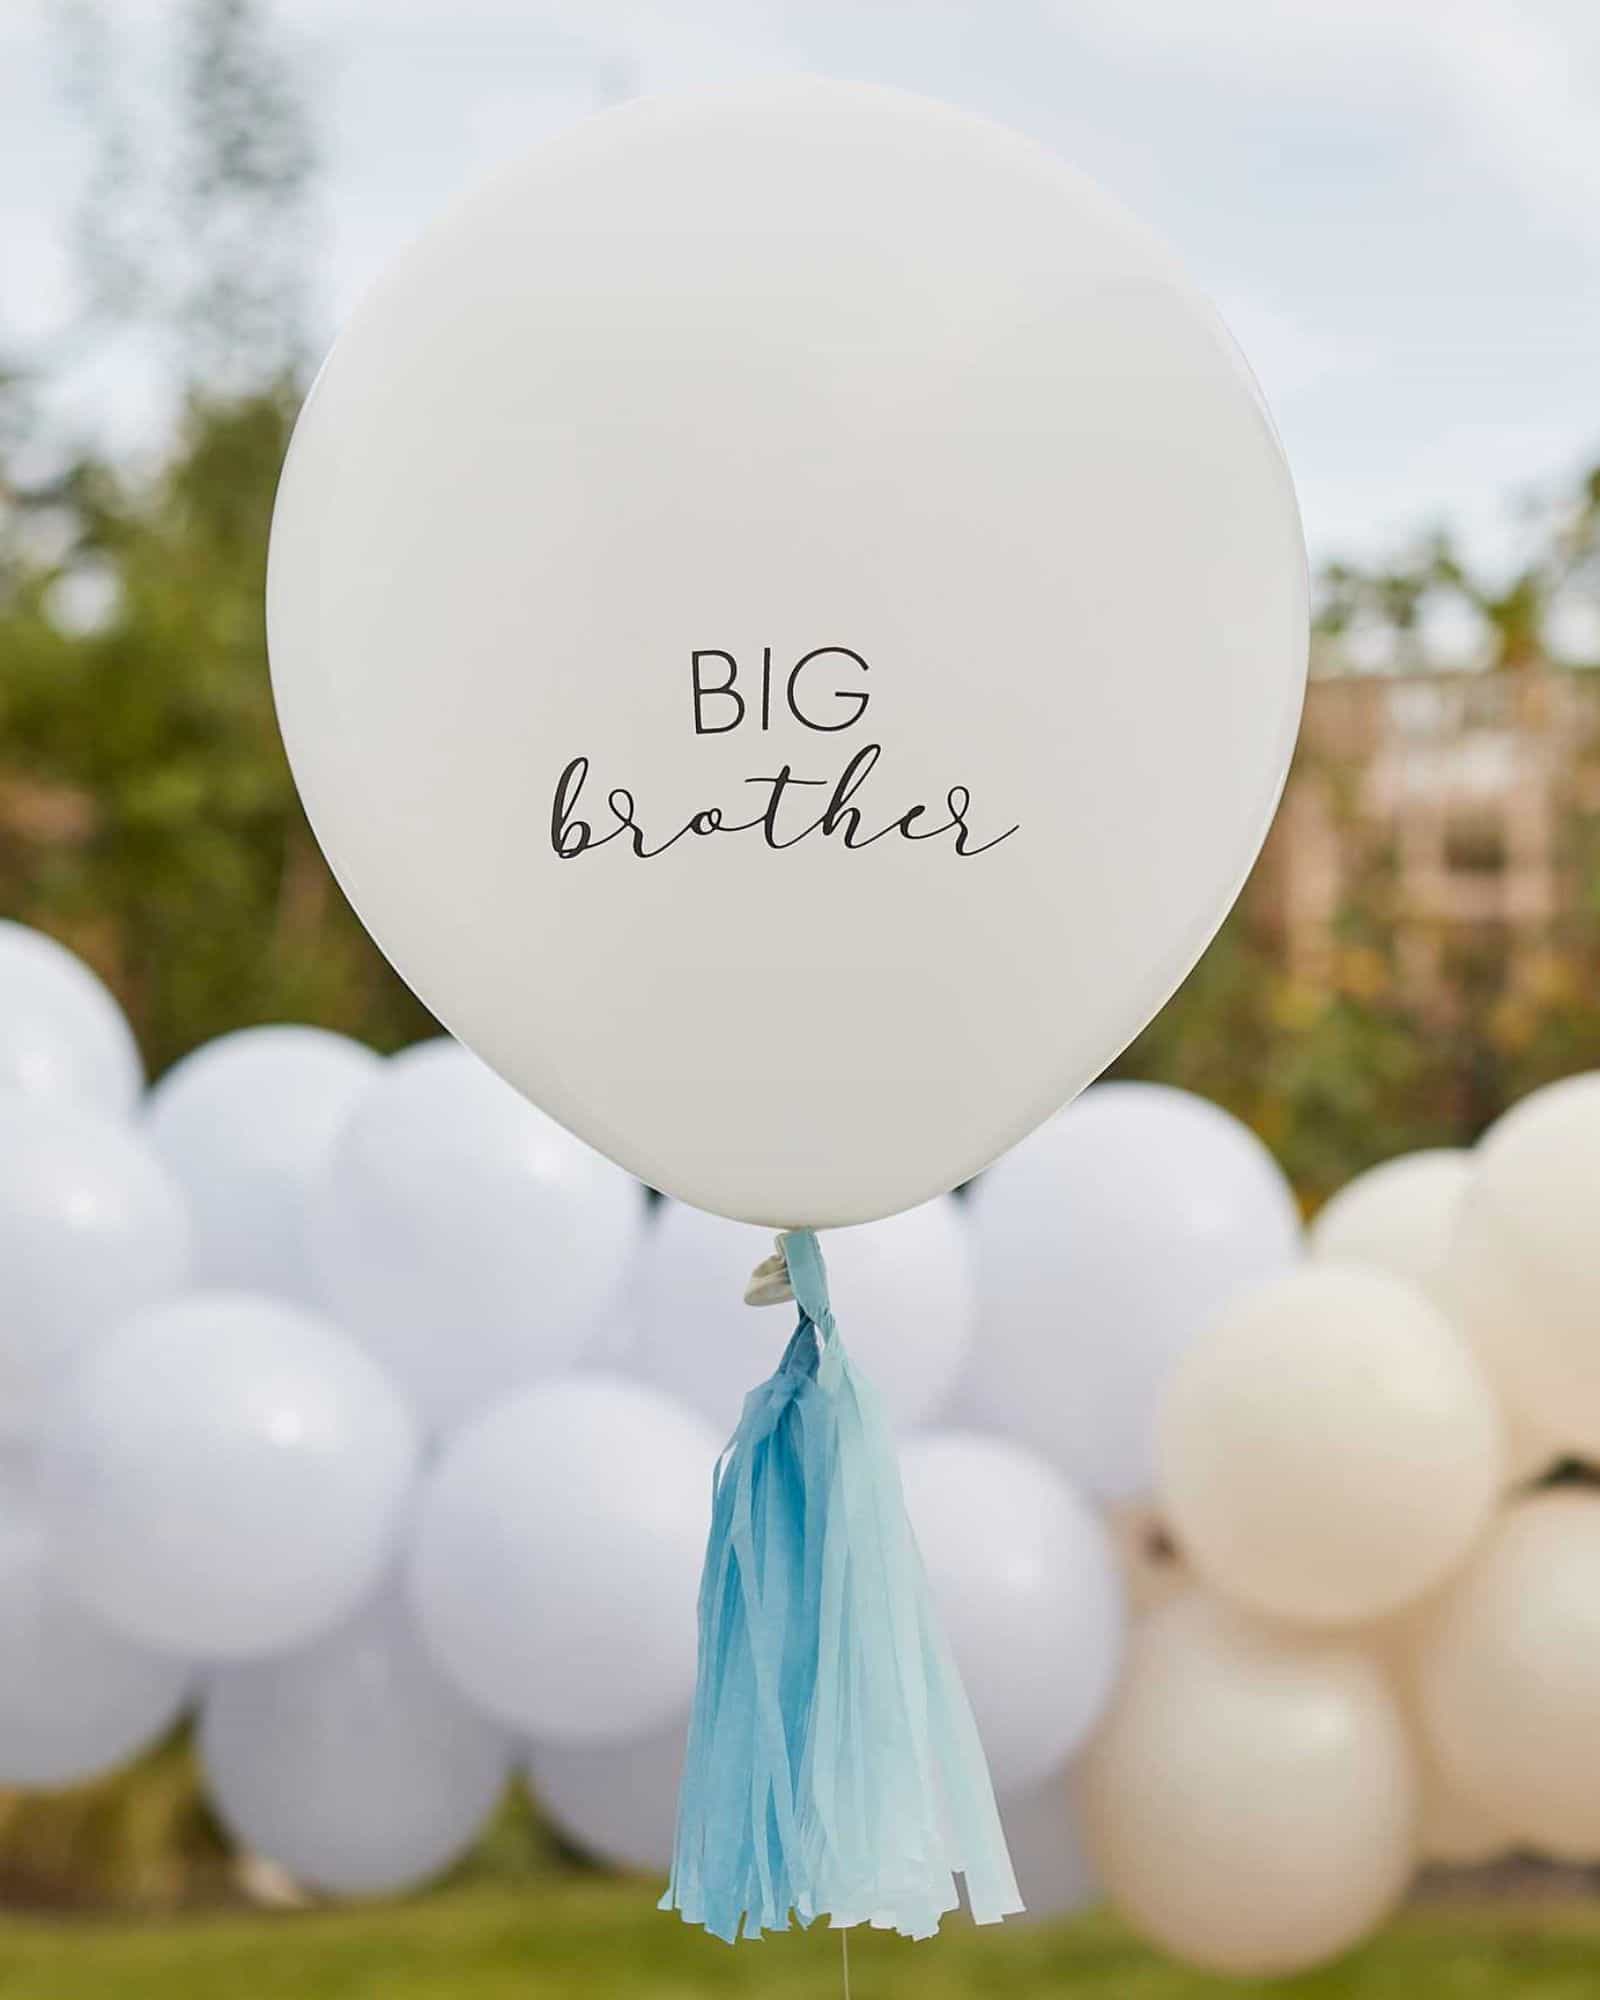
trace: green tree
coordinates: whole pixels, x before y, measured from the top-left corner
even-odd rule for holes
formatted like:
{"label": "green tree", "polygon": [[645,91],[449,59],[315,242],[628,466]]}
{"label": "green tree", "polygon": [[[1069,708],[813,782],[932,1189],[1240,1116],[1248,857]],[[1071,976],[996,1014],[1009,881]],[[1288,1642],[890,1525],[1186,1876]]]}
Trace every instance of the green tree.
{"label": "green tree", "polygon": [[[104,329],[114,301],[123,321],[169,332],[179,385],[177,433],[157,472],[134,474],[88,451],[40,484],[8,471],[27,439],[28,380],[18,374],[0,412],[0,534],[0,902],[9,914],[62,935],[105,973],[128,1006],[157,1070],[205,1037],[262,1019],[313,1019],[388,1046],[426,1031],[428,1018],[394,978],[344,906],[305,824],[281,750],[269,692],[262,610],[270,506],[298,398],[305,348],[297,259],[315,152],[289,67],[248,0],[194,0],[182,22],[174,114],[178,228],[168,233],[109,212],[87,230],[86,328]],[[104,92],[104,52],[80,92],[121,175],[129,171],[125,134]],[[118,245],[153,245],[133,293]],[[91,49],[104,19],[80,13],[77,27]],[[108,205],[119,175],[100,173],[90,187]]]}

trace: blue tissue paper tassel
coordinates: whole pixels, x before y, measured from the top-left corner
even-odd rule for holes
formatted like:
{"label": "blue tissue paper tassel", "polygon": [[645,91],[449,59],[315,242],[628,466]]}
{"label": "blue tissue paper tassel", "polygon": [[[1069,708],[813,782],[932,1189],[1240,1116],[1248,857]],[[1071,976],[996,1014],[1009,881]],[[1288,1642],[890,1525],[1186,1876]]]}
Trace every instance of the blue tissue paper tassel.
{"label": "blue tissue paper tassel", "polygon": [[670,1883],[661,1905],[729,1941],[825,1916],[836,1926],[863,1924],[926,1937],[959,1902],[954,1877],[961,1873],[974,1920],[992,1922],[1022,1909],[973,1715],[933,1609],[920,1556],[906,1517],[891,1433],[874,1392],[853,1370],[829,1308],[825,1269],[815,1233],[798,1230],[779,1239],[800,1321],[776,1372],[752,1393],[713,1477],[713,1516],[699,1601],[699,1663]]}

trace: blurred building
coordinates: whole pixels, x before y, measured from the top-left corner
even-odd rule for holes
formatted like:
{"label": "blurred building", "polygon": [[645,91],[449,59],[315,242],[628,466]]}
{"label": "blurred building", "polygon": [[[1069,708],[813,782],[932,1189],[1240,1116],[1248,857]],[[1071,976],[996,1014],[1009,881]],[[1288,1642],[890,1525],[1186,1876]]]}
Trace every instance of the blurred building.
{"label": "blurred building", "polygon": [[1351,954],[1369,953],[1392,995],[1431,1020],[1447,1023],[1466,1006],[1537,990],[1572,947],[1581,952],[1600,926],[1600,671],[1538,670],[1324,678],[1311,683],[1299,750],[1279,815],[1248,894],[1249,913],[1292,976],[1318,988],[1342,982]]}

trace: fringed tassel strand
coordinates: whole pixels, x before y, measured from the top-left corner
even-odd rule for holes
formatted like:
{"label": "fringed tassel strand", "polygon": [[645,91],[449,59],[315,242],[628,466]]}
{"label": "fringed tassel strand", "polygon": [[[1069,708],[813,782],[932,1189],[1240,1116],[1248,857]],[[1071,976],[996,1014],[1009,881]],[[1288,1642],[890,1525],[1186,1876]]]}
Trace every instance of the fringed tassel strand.
{"label": "fringed tassel strand", "polygon": [[[729,1941],[822,1916],[927,1937],[958,1901],[954,1875],[963,1874],[974,1920],[991,1922],[1022,1909],[970,1706],[931,1606],[925,1574],[905,1513],[891,1434],[874,1392],[852,1369],[829,1306],[824,1265],[814,1232],[798,1231],[779,1239],[789,1287],[799,1306],[799,1324],[775,1374],[753,1392],[713,1478],[713,1517],[699,1602],[699,1666],[670,1885],[661,1905]],[[764,1266],[752,1296],[775,1297],[772,1271]]]}

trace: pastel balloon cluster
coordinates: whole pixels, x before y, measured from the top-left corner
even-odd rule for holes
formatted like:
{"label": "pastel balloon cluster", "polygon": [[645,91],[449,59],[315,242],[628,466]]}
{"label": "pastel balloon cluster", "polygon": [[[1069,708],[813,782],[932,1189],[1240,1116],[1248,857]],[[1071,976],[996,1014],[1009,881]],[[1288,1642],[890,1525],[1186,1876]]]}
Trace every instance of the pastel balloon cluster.
{"label": "pastel balloon cluster", "polygon": [[[664,1868],[695,1661],[695,1606],[714,1462],[748,1388],[769,1371],[789,1324],[741,1302],[751,1269],[772,1247],[763,1231],[662,1202],[543,1116],[455,1043],[441,1039],[384,1060],[338,1036],[294,1025],[246,1029],[196,1050],[147,1092],[128,1028],[100,982],[48,939],[0,926],[0,1436],[0,1783],[59,1786],[118,1764],[193,1708],[204,1775],[219,1814],[245,1845],[330,1893],[377,1894],[427,1879],[460,1855],[520,1770],[573,1843],[622,1866]],[[834,1291],[849,1311],[852,1348],[903,1429],[905,1488],[1006,1804],[1024,1888],[1037,1909],[1069,1908],[1090,1893],[1063,1773],[1110,1700],[1123,1641],[1124,1594],[1110,1536],[1073,1468],[977,1423],[971,1396],[983,1283],[970,1208],[949,1197],[830,1239]]]}
{"label": "pastel balloon cluster", "polygon": [[[0,1784],[62,1785],[118,1763],[193,1708],[209,1791],[239,1841],[329,1893],[382,1894],[448,1868],[519,1775],[573,1844],[616,1866],[661,1872],[670,1853],[713,1459],[789,1326],[741,1302],[764,1232],[657,1201],[444,1039],[387,1059],[309,1027],[252,1028],[199,1049],[146,1092],[127,1025],[92,974],[47,939],[0,925]],[[1600,1266],[1587,1237],[1600,1166],[1600,1075],[1538,1091],[1467,1152],[1421,1153],[1363,1174],[1303,1230],[1289,1186],[1261,1142],[1221,1109],[1162,1085],[1097,1085],[956,1197],[828,1237],[833,1292],[852,1347],[900,1426],[904,1493],[989,1757],[1031,1913],[1073,1910],[1104,1892],[1153,1940],[1203,1967],[1270,1974],[1333,1957],[1383,1917],[1423,1861],[1474,1862],[1515,1846],[1583,1860],[1600,1856],[1600,1795],[1586,1777],[1600,1714],[1600,1488],[1535,1484],[1558,1461],[1600,1460]]]}
{"label": "pastel balloon cluster", "polygon": [[1471,1151],[1422,1151],[1362,1174],[1315,1218],[1303,1266],[1241,1290],[1213,1313],[1170,1370],[1157,1402],[1154,1499],[1138,1522],[1166,1559],[1143,1567],[1144,1601],[1115,1703],[1080,1764],[1076,1791],[1090,1850],[1110,1894],[1134,1923],[1179,1956],[1218,1970],[1260,1974],[1295,1970],[1338,1954],[1381,1919],[1423,1864],[1472,1865],[1515,1850],[1592,1863],[1600,1854],[1600,1797],[1592,1782],[1592,1745],[1600,1728],[1600,1488],[1581,1467],[1600,1456],[1600,1270],[1589,1212],[1600,1180],[1600,1074],[1541,1088],[1501,1118]]}

